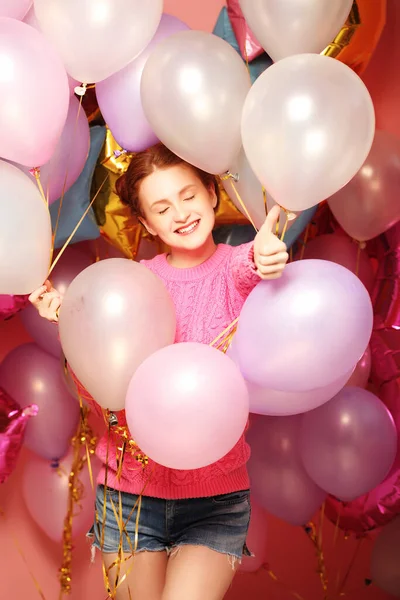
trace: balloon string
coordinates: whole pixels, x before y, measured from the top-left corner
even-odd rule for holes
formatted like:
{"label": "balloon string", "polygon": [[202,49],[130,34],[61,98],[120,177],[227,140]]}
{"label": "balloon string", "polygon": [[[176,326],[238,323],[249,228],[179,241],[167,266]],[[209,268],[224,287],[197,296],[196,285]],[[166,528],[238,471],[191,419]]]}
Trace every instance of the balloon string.
{"label": "balloon string", "polygon": [[[317,558],[318,564],[318,572],[320,579],[322,588],[324,592],[324,600],[327,600],[328,596],[328,583],[326,575],[326,571],[325,560],[323,551],[322,547],[319,542],[320,537],[316,530],[315,524],[311,522],[304,527],[305,532],[312,543],[314,547]],[[322,522],[321,525],[322,528]]]}
{"label": "balloon string", "polygon": [[361,537],[360,537],[358,541],[347,569],[338,591],[339,596],[341,596],[345,595],[344,588],[346,584],[352,569],[354,565],[360,550],[362,544],[365,538],[365,536]]}
{"label": "balloon string", "polygon": [[86,209],[72,232],[62,247],[60,251],[55,259],[52,264],[49,270],[49,276],[56,265],[69,244],[78,229],[91,208],[96,199],[104,185],[109,175],[107,174],[99,188],[90,203]]}
{"label": "balloon string", "polygon": [[234,327],[238,324],[239,318],[237,318],[229,324],[210,344],[211,347],[215,346],[222,338],[223,340],[225,336],[231,332]]}
{"label": "balloon string", "polygon": [[236,187],[233,182],[235,178],[235,177],[232,173],[228,172],[227,173],[219,177],[223,181],[228,179],[230,183],[238,201],[245,214],[245,215],[254,228],[257,233],[259,231],[258,230],[253,221]]}
{"label": "balloon string", "polygon": [[286,584],[279,579],[274,572],[270,569],[268,565],[262,565],[262,568],[264,568],[273,581],[281,587],[287,592],[298,600],[304,600],[304,598],[298,593],[289,588]]}
{"label": "balloon string", "polygon": [[[45,596],[41,587],[36,577],[31,569],[27,560],[20,544],[16,536],[9,529],[14,545],[17,551],[24,563],[26,567],[34,585],[39,595],[42,600],[46,600]],[[0,508],[0,517],[7,521],[6,516],[4,510]]]}
{"label": "balloon string", "polygon": [[267,196],[266,188],[263,186],[262,185],[262,190],[263,198],[265,213],[266,217],[268,215],[268,211]]}
{"label": "balloon string", "polygon": [[[71,154],[70,152],[67,159],[65,176],[63,184],[61,196],[57,214],[56,222],[53,234],[53,249],[59,225],[62,208],[65,194],[66,186],[69,170]],[[77,132],[77,129],[80,113],[82,109],[83,94],[79,101],[78,109],[74,126],[71,147],[71,151],[74,146],[74,143]]]}
{"label": "balloon string", "polygon": [[46,197],[40,178],[40,167],[35,167],[37,168],[34,168],[30,171],[34,176],[39,190],[41,195],[44,202],[47,207],[49,206],[49,202],[48,195]]}

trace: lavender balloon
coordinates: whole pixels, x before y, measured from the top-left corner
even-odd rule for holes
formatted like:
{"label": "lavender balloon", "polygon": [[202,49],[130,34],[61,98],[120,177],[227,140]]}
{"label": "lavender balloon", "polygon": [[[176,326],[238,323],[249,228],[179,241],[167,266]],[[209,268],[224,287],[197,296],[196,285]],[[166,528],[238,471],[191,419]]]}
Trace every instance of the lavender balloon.
{"label": "lavender balloon", "polygon": [[300,447],[303,463],[310,477],[322,488],[341,500],[350,501],[371,490],[384,480],[393,464],[397,450],[397,437],[396,428],[391,414],[382,402],[374,394],[359,388],[349,387],[343,389],[335,398],[323,406],[303,416],[300,440]]}
{"label": "lavender balloon", "polygon": [[[60,359],[61,353],[61,344],[59,338],[58,327],[53,323],[41,317],[33,306],[29,305],[21,314],[21,319],[27,331],[39,347]],[[77,275],[92,264],[91,257],[74,248],[68,247],[54,269],[51,276],[51,280],[53,287],[59,291],[62,296],[64,296],[70,284]]]}
{"label": "lavender balloon", "polygon": [[158,139],[148,121],[143,110],[140,93],[140,87],[143,70],[149,56],[159,42],[175,33],[190,29],[187,25],[177,18],[167,14],[163,14],[158,28],[152,40],[139,56],[124,68],[96,85],[96,96],[102,113],[116,140],[124,149],[135,152],[139,152],[158,142]]}
{"label": "lavender balloon", "polygon": [[79,405],[66,390],[60,375],[59,361],[34,344],[25,344],[18,347],[8,354],[0,366],[0,384],[23,408],[33,403],[39,407],[38,415],[27,424],[25,439],[25,444],[28,448],[44,458],[51,460],[61,458],[67,453],[70,440],[76,430],[79,418]]}
{"label": "lavender balloon", "polygon": [[373,312],[370,297],[365,287],[355,275],[345,268],[332,262],[317,260],[302,260],[288,265],[281,279],[277,280],[260,282],[247,299],[241,313],[235,342],[239,365],[246,379],[263,387],[292,392],[321,388],[331,384],[353,369],[368,345],[372,330]]}
{"label": "lavender balloon", "polygon": [[301,421],[301,417],[296,416],[288,417],[257,417],[252,419],[248,435],[248,441],[252,450],[249,466],[252,493],[259,504],[276,516],[294,525],[302,525],[311,519],[326,497],[326,493],[317,486],[304,469],[299,452],[299,437]]}

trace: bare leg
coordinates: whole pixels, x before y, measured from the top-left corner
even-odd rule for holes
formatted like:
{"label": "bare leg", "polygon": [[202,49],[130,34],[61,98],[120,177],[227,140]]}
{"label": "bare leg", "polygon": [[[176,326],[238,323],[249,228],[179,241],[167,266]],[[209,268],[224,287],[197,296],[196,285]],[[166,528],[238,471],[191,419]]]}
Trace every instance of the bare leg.
{"label": "bare leg", "polygon": [[[134,558],[123,555],[128,559],[122,562],[119,574],[119,581],[127,573],[125,580],[118,586],[115,595],[110,596],[115,600],[161,600],[163,588],[165,583],[167,562],[167,555],[165,551],[153,552],[144,551],[136,554]],[[109,568],[117,558],[117,554],[103,553],[103,559],[108,573],[111,590],[115,589],[115,580],[117,573],[117,567]]]}
{"label": "bare leg", "polygon": [[222,600],[226,593],[234,577],[238,564],[236,560],[205,547],[188,545],[179,547],[171,557],[168,562],[165,587],[162,596],[162,600]]}

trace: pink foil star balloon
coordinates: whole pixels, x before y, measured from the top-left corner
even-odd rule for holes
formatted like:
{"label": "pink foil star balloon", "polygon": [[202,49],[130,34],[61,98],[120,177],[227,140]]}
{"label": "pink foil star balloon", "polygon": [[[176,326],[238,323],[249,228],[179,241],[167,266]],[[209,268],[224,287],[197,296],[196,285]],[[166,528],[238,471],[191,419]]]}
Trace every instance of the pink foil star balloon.
{"label": "pink foil star balloon", "polygon": [[27,422],[29,418],[36,415],[38,411],[38,407],[33,404],[23,409],[0,387],[0,483],[4,483],[15,468],[19,453],[23,443],[25,428]]}

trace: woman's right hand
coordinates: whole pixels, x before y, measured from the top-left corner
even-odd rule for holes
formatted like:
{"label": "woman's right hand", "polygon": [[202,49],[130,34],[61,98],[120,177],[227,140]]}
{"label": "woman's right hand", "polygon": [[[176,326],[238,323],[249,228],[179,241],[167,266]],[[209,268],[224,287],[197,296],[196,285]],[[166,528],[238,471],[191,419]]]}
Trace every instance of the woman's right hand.
{"label": "woman's right hand", "polygon": [[62,295],[54,288],[53,288],[50,281],[46,280],[45,284],[36,290],[29,296],[29,300],[34,307],[38,310],[40,316],[52,322],[57,323],[58,321],[58,312],[62,302]]}

